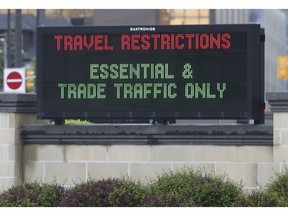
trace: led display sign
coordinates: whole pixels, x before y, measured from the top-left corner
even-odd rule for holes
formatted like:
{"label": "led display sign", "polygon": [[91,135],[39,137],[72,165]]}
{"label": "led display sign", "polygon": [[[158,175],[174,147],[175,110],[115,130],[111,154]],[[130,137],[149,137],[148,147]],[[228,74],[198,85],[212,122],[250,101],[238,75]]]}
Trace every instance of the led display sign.
{"label": "led display sign", "polygon": [[256,123],[263,123],[264,101],[264,33],[258,24],[248,25],[204,25],[164,26],[120,26],[98,27],[37,27],[37,84],[38,114],[39,118],[63,119],[67,118],[100,119],[254,119]]}

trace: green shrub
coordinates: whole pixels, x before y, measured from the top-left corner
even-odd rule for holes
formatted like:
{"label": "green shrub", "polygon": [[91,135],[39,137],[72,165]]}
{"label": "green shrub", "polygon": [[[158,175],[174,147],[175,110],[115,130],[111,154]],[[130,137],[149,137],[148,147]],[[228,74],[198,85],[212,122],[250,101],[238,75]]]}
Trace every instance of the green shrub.
{"label": "green shrub", "polygon": [[22,185],[18,186],[14,186],[4,192],[0,194],[0,206],[3,207],[55,207],[59,205],[59,203],[62,199],[65,190],[62,186],[55,184],[43,184],[34,182],[32,183],[26,183]]}
{"label": "green shrub", "polygon": [[153,194],[149,196],[142,202],[141,206],[144,207],[196,207],[196,205],[192,199],[182,195],[181,194],[172,192],[166,193],[162,192],[164,193]]}
{"label": "green shrub", "polygon": [[277,198],[270,193],[265,189],[260,189],[262,190],[253,190],[253,191],[238,198],[239,199],[235,201],[234,206],[235,207],[275,207],[278,205],[277,202]]}
{"label": "green shrub", "polygon": [[123,179],[110,179],[104,180],[105,179],[96,181],[92,180],[79,184],[72,188],[66,191],[65,196],[59,206],[74,207],[132,207],[137,206],[141,203],[145,196],[145,188],[139,183]]}
{"label": "green shrub", "polygon": [[279,173],[275,173],[275,177],[276,178],[272,179],[271,183],[267,185],[267,191],[271,197],[272,196],[276,198],[275,199],[277,200],[277,206],[283,206],[287,207],[288,205],[288,170],[286,167],[285,170],[283,172]]}
{"label": "green shrub", "polygon": [[81,125],[85,124],[83,125],[87,124],[91,124],[92,123],[86,120],[76,119],[65,119],[65,124],[81,124]]}
{"label": "green shrub", "polygon": [[284,172],[280,173],[275,173],[275,177],[271,181],[271,183],[267,184],[265,188],[262,188],[258,190],[255,190],[250,193],[243,196],[238,200],[235,202],[235,206],[242,207],[288,207],[288,172],[287,167]]}
{"label": "green shrub", "polygon": [[222,176],[215,176],[197,171],[192,170],[188,169],[184,169],[176,172],[171,172],[165,173],[158,177],[156,181],[151,184],[151,194],[164,193],[177,193],[183,196],[190,198],[194,201],[197,206],[209,207],[224,206],[233,206],[233,204],[243,192],[242,190],[242,186],[235,183],[228,179],[226,179]]}
{"label": "green shrub", "polygon": [[184,169],[173,172],[169,172],[159,175],[148,184],[145,184],[122,178],[123,179],[90,180],[86,182],[80,183],[66,190],[61,186],[54,183],[50,184],[32,183],[25,183],[20,186],[14,186],[0,194],[0,207],[53,207],[57,206],[86,207],[185,207],[194,207],[198,206],[205,207],[223,207],[227,206],[240,207],[288,207],[288,170],[277,174],[273,181],[265,187],[248,193],[244,193],[242,184],[237,184],[223,176],[216,176],[199,171],[188,169]]}

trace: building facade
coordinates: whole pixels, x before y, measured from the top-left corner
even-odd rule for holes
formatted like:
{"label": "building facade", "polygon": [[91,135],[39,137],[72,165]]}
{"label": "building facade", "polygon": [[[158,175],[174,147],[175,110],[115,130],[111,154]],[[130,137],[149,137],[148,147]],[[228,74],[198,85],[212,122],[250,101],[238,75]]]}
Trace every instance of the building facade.
{"label": "building facade", "polygon": [[148,9],[138,9],[134,10],[128,9],[96,9],[98,10],[94,10],[93,17],[93,25],[96,26],[105,26],[126,25],[154,25],[159,24],[160,17],[159,14],[159,10]]}
{"label": "building facade", "polygon": [[288,23],[285,11],[273,9],[212,9],[178,9],[156,10],[145,9],[141,10],[94,10],[93,17],[93,25],[155,25],[159,24],[178,25],[219,24],[240,24],[259,23],[265,30],[265,92],[285,91],[288,90],[288,81],[277,78],[277,60],[278,56],[287,55],[288,51]]}
{"label": "building facade", "polygon": [[[210,24],[236,24],[259,23],[265,30],[265,92],[284,91],[288,90],[288,81],[277,78],[277,56],[288,55],[288,31],[287,10],[267,9],[269,10],[255,9],[251,10],[247,9],[176,9],[124,9],[75,10],[58,10],[48,10],[42,11],[44,25],[63,25],[65,20],[65,25],[90,25],[94,26],[113,25],[187,25]],[[37,10],[23,10],[23,22],[24,42],[23,46],[24,52],[24,58],[31,59],[35,56],[35,34],[37,14]],[[0,31],[5,32],[5,21],[7,10],[0,10],[0,23],[4,24],[0,26]],[[63,22],[58,23],[61,18]]]}
{"label": "building facade", "polygon": [[270,9],[266,10],[259,9],[247,10],[249,9],[237,10],[227,10],[215,10],[215,16],[213,20],[215,24],[238,24],[257,23],[261,25],[261,27],[265,29],[265,92],[286,91],[288,90],[287,85],[287,81],[277,77],[277,60],[278,56],[287,55],[288,44],[287,43],[287,16],[283,11],[274,9]]}

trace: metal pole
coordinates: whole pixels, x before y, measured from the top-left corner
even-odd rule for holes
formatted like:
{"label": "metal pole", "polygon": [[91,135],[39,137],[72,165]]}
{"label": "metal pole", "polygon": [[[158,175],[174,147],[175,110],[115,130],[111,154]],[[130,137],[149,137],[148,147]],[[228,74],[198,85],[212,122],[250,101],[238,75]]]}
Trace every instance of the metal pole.
{"label": "metal pole", "polygon": [[11,31],[11,13],[10,9],[8,9],[7,14],[7,67],[10,68],[11,66],[11,33],[10,35]]}
{"label": "metal pole", "polygon": [[42,24],[42,22],[45,18],[45,9],[37,9],[36,22],[36,27],[39,26],[43,25]]}
{"label": "metal pole", "polygon": [[39,23],[40,17],[40,9],[37,9],[36,12],[36,27],[39,26],[39,25],[40,21]]}
{"label": "metal pole", "polygon": [[209,9],[209,24],[216,24],[216,9]]}
{"label": "metal pole", "polygon": [[7,68],[8,67],[7,62],[7,44],[5,38],[1,38],[1,42],[3,42],[3,49],[4,63],[4,68]]}
{"label": "metal pole", "polygon": [[22,20],[21,9],[16,9],[16,11],[15,16],[16,14],[15,21],[15,67],[22,67]]}

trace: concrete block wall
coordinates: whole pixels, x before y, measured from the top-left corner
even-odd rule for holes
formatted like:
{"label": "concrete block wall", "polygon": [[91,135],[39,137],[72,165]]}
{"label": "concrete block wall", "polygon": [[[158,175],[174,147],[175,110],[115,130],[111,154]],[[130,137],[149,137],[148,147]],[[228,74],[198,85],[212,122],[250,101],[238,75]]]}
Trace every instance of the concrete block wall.
{"label": "concrete block wall", "polygon": [[23,144],[23,159],[24,181],[58,182],[67,186],[90,179],[99,179],[126,176],[135,180],[148,181],[155,178],[164,172],[173,171],[186,167],[202,170],[217,175],[225,175],[238,183],[242,182],[245,188],[251,189],[266,185],[274,175],[274,171],[279,171],[281,167],[280,163],[273,163],[272,126],[236,125],[228,125],[224,126],[214,125],[207,126],[159,125],[95,125],[66,125],[60,126],[46,125],[38,126],[32,125],[24,126],[21,133]]}
{"label": "concrete block wall", "polygon": [[228,125],[224,126],[216,125],[212,126],[186,125],[94,125],[87,126],[73,125],[66,125],[60,126],[43,124],[44,122],[36,119],[36,95],[12,95],[0,94],[0,188],[7,187],[29,181],[57,182],[68,186],[91,178],[102,179],[102,178],[128,176],[136,180],[146,181],[159,175],[163,172],[176,170],[183,167],[199,168],[217,175],[224,175],[238,182],[242,181],[246,189],[251,189],[266,185],[277,172],[281,172],[285,167],[288,156],[288,140],[287,136],[288,126],[288,94],[274,94],[267,97],[273,113],[273,127],[269,125],[258,126],[254,125]]}
{"label": "concrete block wall", "polygon": [[274,130],[273,128],[274,136],[274,140],[273,138],[274,146],[274,157],[276,162],[287,162],[288,160],[288,113],[285,112],[281,113],[275,113],[274,116]]}
{"label": "concrete block wall", "polygon": [[24,145],[23,153],[24,180],[25,182],[37,180],[43,182],[51,182],[56,181],[67,186],[72,185],[77,182],[85,181],[91,178],[96,179],[115,177],[128,176],[135,180],[146,181],[154,179],[163,172],[180,169],[186,167],[204,170],[204,171],[218,175],[226,174],[230,178],[238,182],[242,182],[247,189],[256,188],[260,186],[264,186],[269,182],[275,171],[280,171],[280,163],[273,163],[273,146],[204,146],[198,145],[194,146],[184,145],[155,146],[149,145],[142,146],[136,145],[114,145],[110,146],[100,145],[50,145],[34,144],[32,145]]}
{"label": "concrete block wall", "polygon": [[20,155],[21,147],[19,137],[15,136],[15,122],[15,114],[8,114],[0,113],[0,138],[1,136],[0,143],[0,186],[6,187],[21,182],[22,174],[20,170],[20,166],[21,154]]}
{"label": "concrete block wall", "polygon": [[20,137],[20,132],[21,126],[27,124],[34,123],[38,121],[36,118],[35,114],[30,114],[8,113],[0,113],[0,186],[7,187],[12,185],[21,183],[23,175],[22,170],[22,160],[23,162],[22,153],[22,143]]}
{"label": "concrete block wall", "polygon": [[270,105],[273,115],[273,161],[275,162],[282,163],[285,167],[288,161],[288,93],[286,92],[274,92],[272,93],[267,93],[267,99]]}
{"label": "concrete block wall", "polygon": [[[44,121],[37,120],[35,113],[36,104],[35,101],[35,94],[32,98],[26,95],[21,96],[13,94],[0,94],[0,190],[7,188],[13,185],[21,184],[23,179],[23,175],[22,168],[23,168],[22,145],[20,134],[21,127],[26,124],[35,123],[43,123]],[[31,109],[31,104],[34,108]]]}

